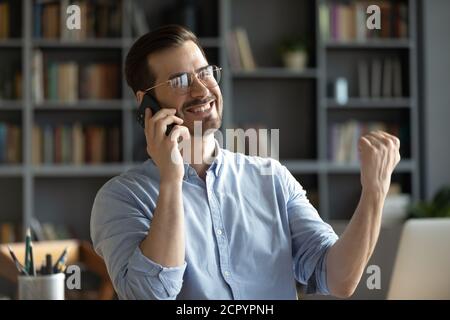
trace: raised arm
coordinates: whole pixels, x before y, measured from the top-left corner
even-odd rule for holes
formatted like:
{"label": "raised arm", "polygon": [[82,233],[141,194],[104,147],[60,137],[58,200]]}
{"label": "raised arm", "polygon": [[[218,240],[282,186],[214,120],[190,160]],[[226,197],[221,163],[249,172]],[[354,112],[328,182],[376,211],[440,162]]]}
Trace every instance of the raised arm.
{"label": "raised arm", "polygon": [[352,295],[360,280],[365,267],[374,250],[379,235],[383,205],[389,188],[393,170],[400,160],[399,148],[401,143],[396,137],[381,131],[376,131],[360,138],[359,143],[359,148],[361,164],[361,175],[362,193],[357,207],[349,224],[339,239],[329,250],[327,258],[327,282],[331,294],[338,297],[348,297]]}

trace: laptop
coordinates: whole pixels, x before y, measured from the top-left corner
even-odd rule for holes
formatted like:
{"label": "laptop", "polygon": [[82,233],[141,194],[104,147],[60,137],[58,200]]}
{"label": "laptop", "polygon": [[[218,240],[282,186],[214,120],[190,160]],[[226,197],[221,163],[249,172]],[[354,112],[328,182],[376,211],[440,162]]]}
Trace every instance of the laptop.
{"label": "laptop", "polygon": [[429,219],[410,219],[405,224],[402,233],[391,279],[387,299],[450,299],[450,218],[433,218]]}

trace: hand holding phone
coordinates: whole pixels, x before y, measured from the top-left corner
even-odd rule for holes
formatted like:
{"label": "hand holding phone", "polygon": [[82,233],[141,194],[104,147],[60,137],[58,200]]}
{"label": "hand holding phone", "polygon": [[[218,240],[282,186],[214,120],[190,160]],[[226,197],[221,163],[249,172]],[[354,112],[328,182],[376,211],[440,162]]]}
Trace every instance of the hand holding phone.
{"label": "hand holding phone", "polygon": [[[150,108],[152,112],[152,116],[154,116],[161,108],[158,102],[151,94],[147,93],[145,93],[143,97],[142,101],[138,109],[136,114],[138,123],[145,129],[145,110],[146,108]],[[169,135],[175,124],[171,124],[167,126],[166,135],[167,136]]]}
{"label": "hand holding phone", "polygon": [[[137,111],[137,120],[141,126],[145,129],[146,108],[150,108],[153,117],[148,121],[149,129],[155,129],[155,130],[146,130],[147,153],[153,160],[160,170],[161,181],[182,181],[184,174],[184,168],[182,155],[178,147],[179,139],[190,139],[190,135],[187,127],[181,125],[183,120],[175,116],[175,109],[164,109],[162,112],[160,106],[154,97],[149,94],[144,94],[142,101]],[[155,134],[156,128],[161,128],[161,122],[168,123],[172,122],[167,128],[165,134],[166,136],[170,135],[169,139],[159,132],[159,134]]]}

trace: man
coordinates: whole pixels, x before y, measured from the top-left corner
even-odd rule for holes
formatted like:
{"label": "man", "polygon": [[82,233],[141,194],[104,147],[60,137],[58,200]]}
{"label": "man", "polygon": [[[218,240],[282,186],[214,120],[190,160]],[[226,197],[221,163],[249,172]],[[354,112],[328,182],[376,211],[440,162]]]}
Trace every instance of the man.
{"label": "man", "polygon": [[[308,291],[348,298],[354,291],[373,250],[379,233],[382,207],[389,187],[391,174],[399,159],[399,139],[383,132],[370,133],[359,140],[362,192],[360,201],[347,228],[339,239],[329,225],[323,222],[308,200],[305,191],[284,166],[277,161],[238,154],[219,148],[212,133],[220,127],[223,103],[218,81],[220,68],[210,66],[194,34],[181,27],[172,25],[160,28],[139,38],[127,54],[125,70],[127,81],[140,104],[145,94],[152,94],[163,108],[154,115],[147,109],[145,116],[145,132],[148,154],[151,158],[138,167],[108,181],[97,194],[92,211],[91,233],[95,249],[104,259],[115,288],[121,299],[297,299],[295,281],[308,285]],[[191,141],[192,153],[200,152],[201,162],[178,161],[182,156],[178,146],[181,141]],[[194,143],[194,124],[199,121],[204,133],[200,138],[200,147]],[[270,167],[272,175],[261,174],[261,167]],[[174,124],[172,131],[166,136],[167,126]]]}

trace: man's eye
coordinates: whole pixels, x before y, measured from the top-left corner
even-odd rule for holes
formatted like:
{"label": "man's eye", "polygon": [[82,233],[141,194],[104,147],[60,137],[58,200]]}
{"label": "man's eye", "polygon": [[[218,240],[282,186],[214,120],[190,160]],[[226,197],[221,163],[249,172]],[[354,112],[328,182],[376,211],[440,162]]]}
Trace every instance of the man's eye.
{"label": "man's eye", "polygon": [[171,84],[173,88],[185,88],[189,86],[189,78],[187,74],[183,74],[171,80]]}

